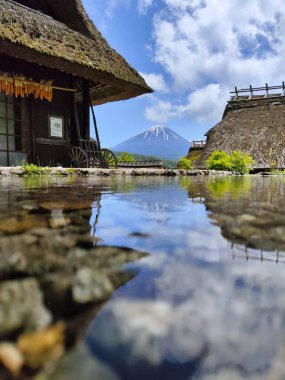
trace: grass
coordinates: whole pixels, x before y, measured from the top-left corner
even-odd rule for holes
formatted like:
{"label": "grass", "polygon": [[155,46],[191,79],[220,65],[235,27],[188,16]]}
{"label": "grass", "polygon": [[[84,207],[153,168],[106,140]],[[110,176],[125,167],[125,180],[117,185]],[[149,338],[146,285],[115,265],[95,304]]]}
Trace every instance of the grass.
{"label": "grass", "polygon": [[47,167],[41,167],[34,164],[24,164],[22,167],[24,176],[40,176],[47,175],[51,174],[51,168]]}

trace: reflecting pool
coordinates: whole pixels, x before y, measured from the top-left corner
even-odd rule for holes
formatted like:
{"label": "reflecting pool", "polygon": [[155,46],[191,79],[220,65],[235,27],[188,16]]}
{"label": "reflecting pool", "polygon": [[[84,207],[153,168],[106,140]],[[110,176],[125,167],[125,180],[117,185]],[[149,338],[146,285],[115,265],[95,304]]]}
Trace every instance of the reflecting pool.
{"label": "reflecting pool", "polygon": [[[285,353],[285,177],[240,176],[236,177],[146,177],[114,179],[43,178],[1,179],[0,220],[0,323],[5,304],[1,295],[2,284],[35,279],[44,300],[32,319],[39,318],[31,329],[38,330],[62,321],[65,326],[64,356],[60,355],[51,369],[41,368],[44,378],[53,380],[94,379],[106,380],[273,379],[285,379],[284,357]],[[3,340],[14,340],[16,333],[26,331],[22,320],[16,330],[0,331]],[[33,286],[26,291],[36,292]],[[24,377],[31,372],[23,370]],[[30,317],[26,310],[23,318]]]}

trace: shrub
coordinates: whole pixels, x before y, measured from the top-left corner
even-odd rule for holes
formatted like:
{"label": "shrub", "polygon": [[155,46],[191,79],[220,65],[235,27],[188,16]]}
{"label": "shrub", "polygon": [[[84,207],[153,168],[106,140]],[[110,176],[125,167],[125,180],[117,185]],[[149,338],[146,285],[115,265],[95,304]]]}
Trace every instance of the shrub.
{"label": "shrub", "polygon": [[189,161],[188,159],[184,157],[185,158],[181,158],[178,163],[177,166],[178,169],[191,170],[194,168],[191,165],[190,159]]}
{"label": "shrub", "polygon": [[230,157],[231,169],[232,170],[238,172],[245,173],[249,173],[250,169],[255,163],[255,162],[252,157],[252,156],[247,153],[244,153],[240,151],[232,151],[232,153]]}
{"label": "shrub", "polygon": [[123,152],[119,160],[119,161],[124,162],[133,162],[135,161],[135,157],[131,154],[127,152]]}
{"label": "shrub", "polygon": [[237,151],[232,151],[231,156],[224,151],[214,151],[209,157],[206,161],[207,168],[211,170],[217,170],[234,171],[242,173],[249,173],[250,169],[255,163],[252,157],[247,153],[236,150]]}
{"label": "shrub", "polygon": [[228,154],[224,151],[214,151],[209,157],[206,161],[206,165],[208,169],[213,170],[223,170],[227,171],[232,169],[231,168],[230,155]]}

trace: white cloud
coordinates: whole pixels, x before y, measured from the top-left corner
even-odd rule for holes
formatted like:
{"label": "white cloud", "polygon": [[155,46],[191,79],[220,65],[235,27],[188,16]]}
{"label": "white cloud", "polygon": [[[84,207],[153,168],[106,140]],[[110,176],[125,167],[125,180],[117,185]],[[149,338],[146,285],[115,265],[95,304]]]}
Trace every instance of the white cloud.
{"label": "white cloud", "polygon": [[153,105],[146,107],[145,111],[145,115],[146,119],[152,122],[155,122],[164,123],[171,118],[177,116],[177,112],[176,107],[172,105],[170,101],[166,101],[160,100],[156,97],[155,96],[151,97]]}
{"label": "white cloud", "polygon": [[[282,0],[249,0],[245,2],[238,0],[227,0],[221,5],[220,0],[162,0],[163,7],[155,14],[153,24],[153,44],[154,60],[163,67],[172,80],[170,84],[179,101],[173,97],[168,100],[157,99],[146,109],[145,116],[154,122],[163,113],[165,122],[168,118],[187,115],[198,121],[213,123],[218,121],[221,116],[230,89],[251,85],[259,86],[265,83],[277,84],[284,80],[282,67],[285,56],[285,44],[283,36],[285,31],[285,11]],[[184,104],[180,107],[181,99],[184,99]],[[187,99],[185,103],[185,94]]]}
{"label": "white cloud", "polygon": [[191,93],[188,98],[188,103],[184,106],[179,106],[179,111],[187,114],[191,117],[202,123],[209,123],[213,120],[217,120],[221,117],[224,107],[224,105],[228,97],[228,88],[222,87],[218,84],[210,84]]}
{"label": "white cloud", "polygon": [[221,118],[228,95],[229,89],[218,84],[209,84],[209,85],[202,87],[195,91],[191,92],[186,101],[182,104],[176,104],[169,101],[164,101],[155,96],[151,98],[152,103],[150,106],[146,107],[145,114],[146,119],[153,122],[165,122],[171,118],[178,117],[189,117],[201,123],[210,123]]}
{"label": "white cloud", "polygon": [[140,75],[144,78],[146,82],[152,89],[156,91],[167,92],[167,85],[164,79],[163,75],[159,74],[151,73],[144,73],[140,72]]}
{"label": "white cloud", "polygon": [[154,4],[154,0],[138,0],[138,9],[139,13],[144,14],[146,14],[148,9]]}
{"label": "white cloud", "polygon": [[170,7],[180,9],[182,10],[193,9],[201,6],[203,2],[202,0],[165,0],[166,4]]}

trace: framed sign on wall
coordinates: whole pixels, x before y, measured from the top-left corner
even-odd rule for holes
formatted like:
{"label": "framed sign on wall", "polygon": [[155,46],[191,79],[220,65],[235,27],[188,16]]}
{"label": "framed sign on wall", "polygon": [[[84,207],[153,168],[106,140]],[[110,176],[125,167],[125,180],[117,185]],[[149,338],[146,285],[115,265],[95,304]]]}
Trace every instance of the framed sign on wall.
{"label": "framed sign on wall", "polygon": [[61,139],[65,139],[65,133],[64,118],[63,116],[49,115],[49,136],[50,138]]}

